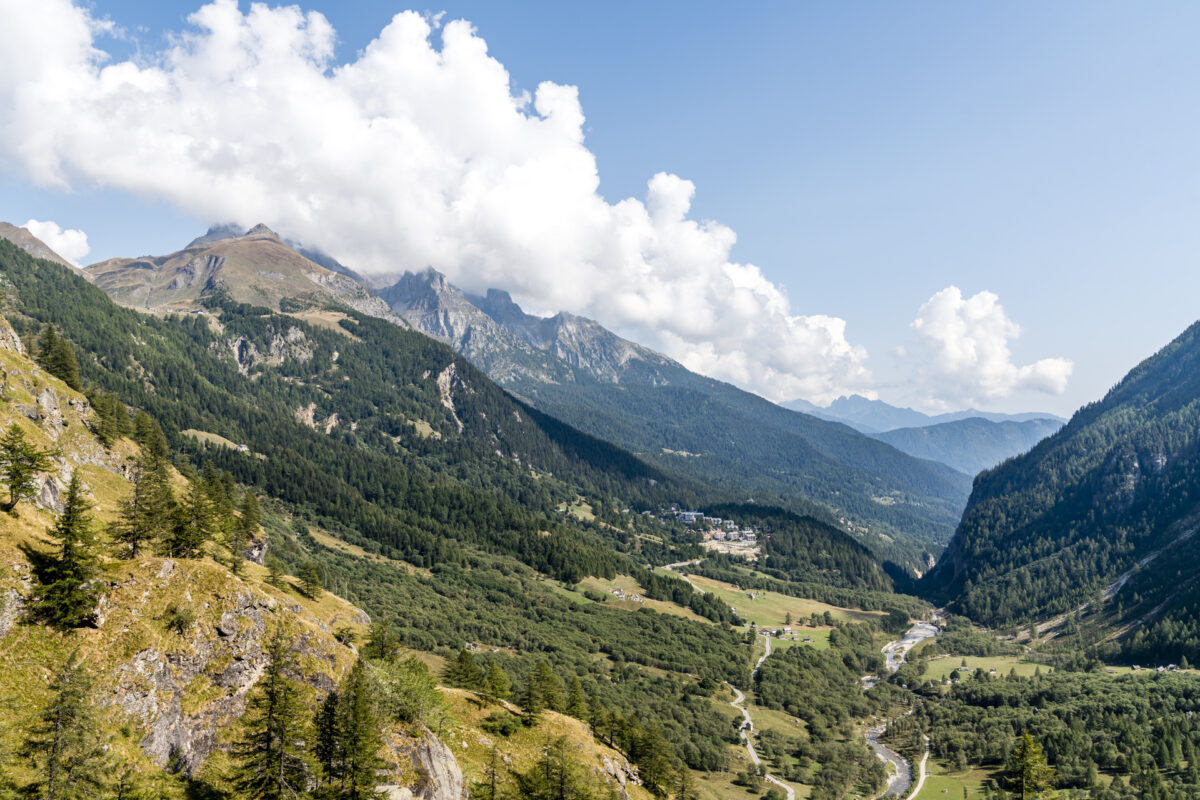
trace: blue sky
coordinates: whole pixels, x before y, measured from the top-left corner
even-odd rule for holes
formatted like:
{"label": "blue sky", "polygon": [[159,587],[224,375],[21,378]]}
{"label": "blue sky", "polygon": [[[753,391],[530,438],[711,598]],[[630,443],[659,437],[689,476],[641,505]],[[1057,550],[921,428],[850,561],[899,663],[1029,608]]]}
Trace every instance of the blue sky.
{"label": "blue sky", "polygon": [[[541,80],[578,86],[587,149],[595,156],[603,199],[643,198],[651,175],[670,172],[696,184],[690,218],[717,220],[738,234],[731,259],[753,264],[788,295],[793,313],[843,318],[848,342],[865,349],[872,387],[886,400],[910,403],[918,339],[911,325],[921,306],[946,287],[993,292],[1022,335],[1007,341],[1017,366],[1056,356],[1075,366],[1062,394],[1019,388],[1001,397],[943,392],[944,403],[977,399],[998,410],[1036,408],[1065,413],[1099,395],[1133,365],[1195,321],[1200,246],[1200,94],[1194,33],[1200,26],[1200,5],[1177,3],[862,3],[610,3],[449,3],[412,9],[469,20],[511,76],[513,90],[535,92]],[[86,230],[92,248],[87,260],[176,250],[209,221],[158,194],[97,185],[95,177],[75,177],[69,191],[35,185],[11,154],[0,176],[0,217],[19,224],[30,217]],[[116,60],[158,52],[199,2],[96,2],[88,7],[130,33],[123,41],[96,40]],[[323,12],[338,33],[335,63],[351,62],[404,5],[313,0],[301,6]],[[624,317],[619,329],[636,336],[638,322]]]}

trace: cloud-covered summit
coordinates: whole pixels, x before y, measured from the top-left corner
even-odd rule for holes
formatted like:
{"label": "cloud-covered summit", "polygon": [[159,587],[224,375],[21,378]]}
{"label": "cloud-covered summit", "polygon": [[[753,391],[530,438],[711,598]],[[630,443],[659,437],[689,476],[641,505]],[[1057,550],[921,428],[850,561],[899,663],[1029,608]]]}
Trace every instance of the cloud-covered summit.
{"label": "cloud-covered summit", "polygon": [[169,48],[141,60],[114,62],[100,49],[105,26],[65,0],[46,0],[37,4],[0,0],[8,24],[0,31],[0,142],[5,157],[42,185],[68,187],[86,181],[158,197],[199,218],[265,224],[332,254],[366,274],[432,266],[469,289],[503,286],[532,307],[581,313],[631,335],[696,369],[774,396],[831,396],[867,387],[866,352],[848,342],[843,319],[796,314],[784,292],[756,268],[730,258],[736,234],[721,224],[689,218],[694,185],[671,174],[653,175],[644,198],[608,203],[598,193],[597,161],[584,144],[584,116],[575,87],[545,82],[532,95],[512,93],[508,74],[468,22],[452,21],[438,31],[417,12],[399,13],[353,61],[334,63],[336,33],[321,13],[253,4],[244,15],[233,0],[218,0],[197,10]]}
{"label": "cloud-covered summit", "polygon": [[[118,62],[102,48],[113,26],[67,0],[0,1],[0,164],[24,171],[36,184],[67,189],[79,184],[113,187],[160,199],[200,219],[235,222],[243,228],[261,222],[370,276],[433,267],[467,290],[503,287],[529,308],[584,314],[699,371],[777,399],[802,396],[822,403],[851,392],[874,396],[865,347],[851,343],[844,318],[796,310],[791,299],[756,266],[733,260],[736,233],[718,222],[691,218],[694,184],[664,172],[650,177],[644,197],[608,202],[599,193],[598,163],[583,141],[585,117],[575,87],[543,82],[532,95],[513,92],[506,67],[489,55],[486,41],[464,20],[442,25],[414,12],[401,12],[351,61],[335,60],[336,32],[320,12],[254,3],[245,14],[234,0],[217,0],[199,8],[163,50]],[[977,369],[984,397],[996,396],[988,369]],[[1053,389],[1055,381],[1033,377],[1019,378],[1025,385]],[[944,373],[968,381],[972,371],[956,368]]]}

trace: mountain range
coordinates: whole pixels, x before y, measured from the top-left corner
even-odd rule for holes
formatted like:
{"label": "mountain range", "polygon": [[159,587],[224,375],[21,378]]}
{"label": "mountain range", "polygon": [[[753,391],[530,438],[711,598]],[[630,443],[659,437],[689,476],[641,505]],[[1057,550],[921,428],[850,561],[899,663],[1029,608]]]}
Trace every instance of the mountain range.
{"label": "mountain range", "polygon": [[968,417],[953,421],[908,428],[900,428],[870,435],[911,455],[940,462],[971,476],[994,467],[1009,458],[1028,451],[1043,439],[1060,429],[1063,423],[1054,418],[1038,418],[1020,421],[1011,420],[993,421],[979,417]]}
{"label": "mountain range", "polygon": [[850,395],[837,398],[829,406],[823,407],[802,399],[798,399],[781,403],[785,407],[833,421],[842,422],[867,434],[876,434],[903,428],[917,428],[969,419],[981,419],[993,422],[1047,420],[1065,423],[1064,419],[1052,414],[1040,412],[1009,414],[968,409],[932,415],[904,407],[898,407],[876,399],[870,399],[860,395]]}
{"label": "mountain range", "polygon": [[463,292],[432,270],[403,274],[386,286],[375,280],[373,290],[351,270],[324,255],[284,241],[261,225],[243,233],[226,226],[213,229],[178,252],[154,258],[112,259],[86,268],[85,276],[121,304],[141,309],[194,310],[220,292],[236,301],[264,306],[318,324],[339,325],[339,308],[348,307],[431,336],[453,347],[500,385],[535,408],[592,436],[617,444],[658,469],[722,489],[732,501],[770,502],[844,527],[880,555],[908,569],[921,569],[948,540],[969,490],[969,478],[945,465],[912,457],[841,424],[790,411],[730,385],[695,374],[669,358],[620,337],[594,321],[566,313],[544,318],[525,314],[506,292],[492,290],[479,297]]}

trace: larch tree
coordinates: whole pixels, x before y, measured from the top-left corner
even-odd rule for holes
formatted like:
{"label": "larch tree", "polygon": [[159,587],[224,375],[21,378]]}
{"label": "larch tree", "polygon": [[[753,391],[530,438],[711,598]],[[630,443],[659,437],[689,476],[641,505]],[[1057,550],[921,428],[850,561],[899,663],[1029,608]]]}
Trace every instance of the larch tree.
{"label": "larch tree", "polygon": [[343,680],[339,693],[338,721],[341,761],[341,774],[338,794],[347,800],[366,800],[376,797],[376,772],[382,764],[378,752],[382,744],[381,723],[365,662],[359,660]]}
{"label": "larch tree", "polygon": [[40,800],[90,800],[102,792],[108,768],[106,749],[92,695],[92,680],[73,653],[55,675],[50,687],[51,697],[49,704],[38,716],[34,727],[26,736],[22,751],[32,762],[37,775],[31,788]]}
{"label": "larch tree", "polygon": [[312,773],[306,743],[309,739],[304,710],[303,687],[290,676],[297,668],[289,637],[280,623],[275,629],[268,643],[266,669],[249,700],[247,732],[236,750],[240,765],[237,783],[244,796],[256,800],[292,800],[305,792]]}
{"label": "larch tree", "polygon": [[442,678],[448,685],[473,691],[481,689],[484,676],[473,655],[465,649],[460,649],[455,659],[447,664]]}
{"label": "larch tree", "polygon": [[167,555],[182,558],[194,558],[202,555],[204,545],[213,537],[214,523],[214,512],[211,500],[203,485],[203,481],[190,469],[185,474],[190,483],[184,497],[175,510],[173,525],[168,538],[165,549]]}
{"label": "larch tree", "polygon": [[256,539],[259,535],[261,523],[261,510],[257,495],[251,491],[246,491],[240,506],[240,516],[232,523],[228,536],[228,546],[230,550],[230,563],[231,569],[235,575],[241,574],[250,542]]}
{"label": "larch tree", "polygon": [[73,348],[67,340],[58,334],[53,324],[49,324],[39,338],[35,359],[42,367],[76,391],[82,390],[77,361]]}
{"label": "larch tree", "polygon": [[120,502],[117,520],[109,527],[110,539],[120,546],[117,553],[119,557],[133,559],[139,557],[145,549],[164,536],[170,529],[175,504],[165,460],[144,449],[134,462],[131,473],[132,486],[129,494]]}
{"label": "larch tree", "polygon": [[1005,775],[1006,789],[1013,800],[1042,800],[1053,796],[1053,787],[1055,780],[1055,770],[1047,764],[1041,745],[1026,731],[1018,740],[1016,745],[1008,757]]}
{"label": "larch tree", "polygon": [[44,563],[37,570],[38,586],[34,589],[33,613],[55,627],[69,629],[88,625],[94,620],[95,591],[91,584],[99,570],[91,521],[77,471],[72,477],[65,496],[63,509],[49,535],[56,545],[56,550],[41,559]]}
{"label": "larch tree", "polygon": [[48,471],[51,467],[50,459],[52,451],[39,449],[27,440],[23,429],[17,424],[12,424],[0,440],[0,477],[7,486],[9,495],[8,500],[0,509],[6,512],[12,511],[18,503],[32,496],[36,489],[36,479],[38,474]]}
{"label": "larch tree", "polygon": [[319,566],[314,561],[306,561],[301,565],[297,576],[301,582],[299,590],[304,597],[314,600],[320,598],[323,592],[323,586]]}
{"label": "larch tree", "polygon": [[508,700],[512,694],[511,682],[505,670],[492,659],[489,663],[484,679],[484,694],[495,700]]}

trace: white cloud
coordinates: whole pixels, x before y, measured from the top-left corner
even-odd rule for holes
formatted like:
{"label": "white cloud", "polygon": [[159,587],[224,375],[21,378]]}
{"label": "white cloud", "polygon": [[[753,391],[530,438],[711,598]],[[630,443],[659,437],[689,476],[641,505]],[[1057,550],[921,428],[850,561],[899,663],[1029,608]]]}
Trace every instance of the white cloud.
{"label": "white cloud", "polygon": [[966,298],[957,286],[949,286],[932,296],[920,309],[912,325],[925,348],[929,359],[922,375],[930,404],[976,404],[1008,397],[1016,391],[1029,390],[1051,394],[1063,394],[1073,370],[1073,362],[1063,358],[1046,358],[1027,365],[1017,365],[1013,361],[1008,343],[1020,335],[1020,327],[1009,318],[994,292],[983,291]]}
{"label": "white cloud", "polygon": [[652,176],[645,198],[608,203],[598,193],[597,161],[584,144],[584,116],[575,88],[546,82],[533,95],[512,93],[508,73],[466,21],[441,24],[439,48],[429,19],[411,11],[399,14],[351,63],[334,63],[335,31],[320,13],[252,4],[244,15],[234,0],[218,0],[199,9],[166,51],[132,62],[112,63],[96,46],[97,23],[66,0],[0,0],[0,154],[41,184],[66,188],[82,180],[161,198],[202,219],[266,225],[328,252],[363,272],[379,274],[432,266],[468,288],[503,287],[534,307],[587,314],[707,373],[780,399],[800,395],[821,400],[870,387],[865,350],[848,342],[843,319],[796,313],[783,291],[754,266],[730,260],[736,234],[721,224],[689,218],[694,185],[670,174]]}
{"label": "white cloud", "polygon": [[58,254],[75,266],[79,266],[81,261],[90,251],[87,234],[83,231],[78,229],[62,229],[55,221],[40,221],[31,218],[22,226]]}

